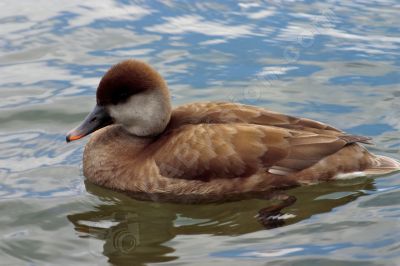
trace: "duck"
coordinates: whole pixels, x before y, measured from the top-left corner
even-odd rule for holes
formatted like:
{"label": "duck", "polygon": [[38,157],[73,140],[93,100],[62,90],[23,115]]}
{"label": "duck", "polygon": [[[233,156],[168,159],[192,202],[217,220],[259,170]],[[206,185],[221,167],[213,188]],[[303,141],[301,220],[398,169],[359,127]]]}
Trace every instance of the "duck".
{"label": "duck", "polygon": [[67,133],[66,142],[74,141],[91,134],[83,153],[83,174],[90,183],[127,194],[137,199],[181,203],[205,203],[235,200],[258,197],[270,199],[281,199],[285,201],[278,209],[293,203],[293,198],[282,196],[287,194],[281,192],[294,187],[358,176],[369,176],[384,175],[400,170],[400,163],[392,158],[370,153],[362,144],[370,144],[370,138],[362,136],[348,134],[330,125],[314,120],[287,115],[259,107],[230,102],[195,102],[172,108],[170,93],[166,82],[156,70],[144,61],[129,59],[112,66],[100,80],[96,93],[96,105],[79,126]]}

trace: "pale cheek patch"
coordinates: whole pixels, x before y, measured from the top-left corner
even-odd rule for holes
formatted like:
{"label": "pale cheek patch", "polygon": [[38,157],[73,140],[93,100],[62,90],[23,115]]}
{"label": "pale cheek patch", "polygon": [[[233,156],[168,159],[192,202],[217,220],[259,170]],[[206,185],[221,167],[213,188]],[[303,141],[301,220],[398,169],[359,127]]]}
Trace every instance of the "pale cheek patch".
{"label": "pale cheek patch", "polygon": [[116,122],[124,124],[128,123],[132,118],[133,115],[135,111],[135,108],[132,108],[132,105],[128,103],[124,104],[122,104],[108,107],[108,110],[112,118],[113,117],[116,121]]}
{"label": "pale cheek patch", "polygon": [[116,123],[122,124],[130,133],[139,136],[145,136],[157,134],[164,130],[170,118],[170,107],[169,103],[167,104],[161,91],[157,90],[151,90],[151,91],[134,95],[133,94],[127,102],[116,105],[106,107],[111,116],[115,119]]}
{"label": "pale cheek patch", "polygon": [[359,171],[355,171],[357,172],[345,173],[340,173],[336,175],[335,175],[333,179],[342,180],[352,179],[355,178],[360,177],[364,177],[366,176],[365,172]]}

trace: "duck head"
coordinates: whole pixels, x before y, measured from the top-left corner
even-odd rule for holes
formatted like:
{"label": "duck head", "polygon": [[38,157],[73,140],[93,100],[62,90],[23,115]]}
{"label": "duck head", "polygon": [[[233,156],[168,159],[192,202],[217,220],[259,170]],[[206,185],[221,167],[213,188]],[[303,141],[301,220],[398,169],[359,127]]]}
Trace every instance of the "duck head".
{"label": "duck head", "polygon": [[127,60],[113,66],[102,78],[97,89],[96,97],[97,103],[94,109],[84,120],[79,126],[69,132],[66,137],[67,142],[73,141],[81,138],[99,129],[111,124],[120,124],[131,134],[142,137],[159,135],[166,127],[170,119],[171,113],[170,95],[166,83],[159,73],[145,63],[137,60]]}

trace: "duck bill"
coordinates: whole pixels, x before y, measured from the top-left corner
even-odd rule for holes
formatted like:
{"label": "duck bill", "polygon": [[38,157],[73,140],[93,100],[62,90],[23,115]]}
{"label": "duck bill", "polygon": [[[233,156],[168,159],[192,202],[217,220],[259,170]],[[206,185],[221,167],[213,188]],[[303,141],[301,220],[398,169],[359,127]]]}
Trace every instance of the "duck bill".
{"label": "duck bill", "polygon": [[66,140],[68,142],[69,142],[80,139],[93,132],[108,125],[112,124],[112,119],[108,114],[104,107],[98,105],[97,104],[91,113],[89,113],[89,114],[79,126],[67,133]]}

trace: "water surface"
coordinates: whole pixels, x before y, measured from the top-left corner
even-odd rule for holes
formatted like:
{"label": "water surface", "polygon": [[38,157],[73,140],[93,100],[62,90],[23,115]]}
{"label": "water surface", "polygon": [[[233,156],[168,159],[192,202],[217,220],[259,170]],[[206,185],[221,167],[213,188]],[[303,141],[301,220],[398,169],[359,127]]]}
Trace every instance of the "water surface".
{"label": "water surface", "polygon": [[289,192],[299,200],[286,210],[285,226],[268,230],[256,218],[258,211],[270,204],[262,200],[251,200],[222,204],[196,205],[177,205],[137,201],[85,182],[81,172],[81,156],[86,139],[66,145],[65,133],[80,122],[95,103],[94,95],[99,79],[109,66],[123,59],[136,58],[148,61],[164,75],[171,90],[174,105],[205,100],[223,100],[252,104],[295,115],[321,120],[352,133],[373,137],[375,144],[370,151],[400,159],[400,57],[399,2],[394,0],[380,1],[237,1],[188,3],[171,1],[63,1],[5,1],[0,2],[0,197],[2,214],[0,218],[0,248],[1,264],[115,264],[138,265],[152,263],[204,265],[266,265],[393,265],[398,265],[400,258],[400,174],[375,179],[361,178],[295,189]]}

